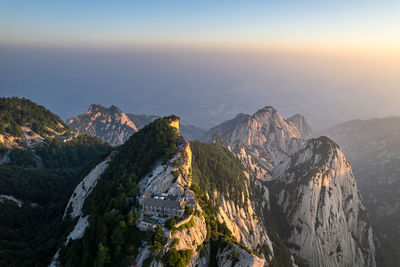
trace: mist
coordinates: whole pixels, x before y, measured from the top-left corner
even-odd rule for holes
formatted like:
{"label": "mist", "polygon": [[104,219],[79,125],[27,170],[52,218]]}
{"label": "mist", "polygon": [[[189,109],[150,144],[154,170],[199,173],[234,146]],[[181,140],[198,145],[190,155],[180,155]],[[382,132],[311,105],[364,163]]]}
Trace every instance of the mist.
{"label": "mist", "polygon": [[400,98],[400,64],[382,60],[378,57],[340,55],[303,52],[265,51],[261,52],[238,50],[225,51],[219,50],[165,48],[99,49],[31,47],[10,47],[2,46],[0,50],[0,95],[5,96],[16,96],[28,98],[47,107],[64,119],[86,111],[90,104],[114,105],[126,112],[161,115],[178,114],[183,122],[209,128],[240,113],[251,113],[267,105],[272,105],[285,117],[298,113],[303,114],[315,130],[321,130],[339,122],[357,118],[362,119],[400,114],[398,102]]}

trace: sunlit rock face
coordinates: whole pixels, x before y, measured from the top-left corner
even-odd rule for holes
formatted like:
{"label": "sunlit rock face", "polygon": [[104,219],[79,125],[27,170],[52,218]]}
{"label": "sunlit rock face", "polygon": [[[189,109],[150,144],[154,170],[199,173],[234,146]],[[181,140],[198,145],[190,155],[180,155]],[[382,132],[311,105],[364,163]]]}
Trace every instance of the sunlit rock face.
{"label": "sunlit rock face", "polygon": [[271,200],[276,201],[276,205],[285,218],[281,225],[286,225],[288,234],[286,242],[297,255],[305,259],[313,266],[375,266],[375,249],[373,241],[372,231],[365,208],[360,198],[355,179],[352,169],[339,147],[332,141],[326,137],[321,137],[317,139],[310,139],[304,147],[277,166],[273,173],[273,184],[270,188]]}
{"label": "sunlit rock face", "polygon": [[84,132],[90,135],[99,137],[100,139],[113,145],[119,145],[123,143],[134,133],[138,131],[138,127],[128,118],[128,116],[116,107],[112,106],[108,108],[93,103],[89,108],[88,112],[81,114],[76,117],[67,119],[67,122],[72,130]]}
{"label": "sunlit rock face", "polygon": [[[221,144],[225,146],[233,152],[240,158],[251,174],[260,179],[266,180],[270,180],[273,168],[279,163],[298,150],[310,136],[308,126],[303,117],[296,116],[292,117],[292,121],[285,120],[273,107],[268,106],[261,109],[251,116],[250,115],[240,114],[233,119],[213,128],[205,134],[204,141],[209,142],[213,141]],[[302,126],[301,130],[297,129],[297,125]]]}

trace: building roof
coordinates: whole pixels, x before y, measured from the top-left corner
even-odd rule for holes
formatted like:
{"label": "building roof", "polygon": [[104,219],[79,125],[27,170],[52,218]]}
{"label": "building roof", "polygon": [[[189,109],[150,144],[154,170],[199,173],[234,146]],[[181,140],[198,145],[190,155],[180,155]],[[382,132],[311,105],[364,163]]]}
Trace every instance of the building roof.
{"label": "building roof", "polygon": [[173,201],[160,199],[150,198],[142,198],[140,201],[141,204],[144,205],[160,207],[169,208],[182,209],[182,207],[179,201]]}

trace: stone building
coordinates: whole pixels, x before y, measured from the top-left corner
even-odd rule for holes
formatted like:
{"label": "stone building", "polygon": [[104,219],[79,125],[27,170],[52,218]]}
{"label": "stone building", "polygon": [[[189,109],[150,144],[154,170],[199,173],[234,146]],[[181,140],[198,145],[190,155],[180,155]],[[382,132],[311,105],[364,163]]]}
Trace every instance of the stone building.
{"label": "stone building", "polygon": [[178,216],[182,216],[184,212],[184,202],[177,198],[161,197],[156,196],[154,197],[141,197],[139,200],[139,204],[142,215],[154,215],[163,216],[165,215],[169,217]]}

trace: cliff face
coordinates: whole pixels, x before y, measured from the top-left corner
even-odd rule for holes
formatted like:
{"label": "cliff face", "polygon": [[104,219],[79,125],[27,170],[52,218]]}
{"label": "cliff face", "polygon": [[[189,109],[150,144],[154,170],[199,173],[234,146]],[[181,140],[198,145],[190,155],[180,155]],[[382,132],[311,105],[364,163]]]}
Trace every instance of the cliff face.
{"label": "cliff face", "polygon": [[[265,227],[256,214],[252,206],[250,199],[243,196],[242,201],[243,205],[227,199],[222,195],[215,191],[214,196],[214,200],[219,200],[218,205],[219,206],[217,218],[220,223],[225,223],[228,228],[236,239],[238,241],[247,247],[262,254],[270,261],[273,257],[273,248]],[[246,187],[247,195],[250,195]]]}
{"label": "cliff face", "polygon": [[375,249],[372,234],[372,230],[367,217],[365,208],[360,198],[353,172],[343,153],[335,143],[326,137],[312,139],[299,151],[277,166],[274,171],[272,185],[269,189],[273,199],[285,218],[281,225],[287,224],[289,232],[286,242],[296,254],[305,259],[313,266],[375,266]]}
{"label": "cliff face", "polygon": [[295,115],[287,119],[287,121],[293,123],[299,131],[303,138],[306,139],[310,139],[312,136],[312,130],[311,128],[303,116],[299,114],[295,114]]}
{"label": "cliff face", "polygon": [[330,128],[320,133],[328,136],[337,142],[343,150],[355,172],[358,187],[362,196],[375,229],[380,232],[377,249],[378,253],[383,254],[379,257],[383,266],[396,266],[396,263],[400,261],[400,230],[399,226],[400,214],[400,117],[387,117],[365,120],[355,120],[343,123]]}
{"label": "cliff face", "polygon": [[80,131],[87,134],[98,137],[104,141],[114,145],[119,145],[123,143],[134,133],[138,131],[138,127],[120,110],[117,107],[113,106],[106,108],[100,105],[91,104],[89,108],[88,112],[81,114],[76,117],[67,119],[67,122],[70,128],[76,131]]}
{"label": "cliff face", "polygon": [[272,170],[274,166],[298,150],[304,143],[307,136],[303,136],[294,123],[286,121],[273,107],[266,107],[256,112],[253,116],[240,114],[234,119],[212,129],[205,135],[205,141],[213,141],[221,144],[227,147],[239,157],[252,175],[260,179],[266,180],[270,180]]}

